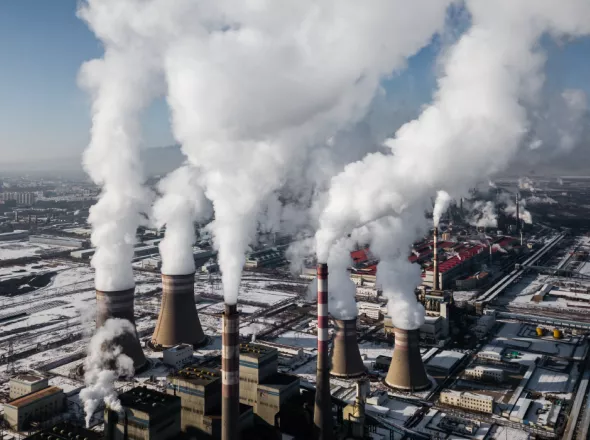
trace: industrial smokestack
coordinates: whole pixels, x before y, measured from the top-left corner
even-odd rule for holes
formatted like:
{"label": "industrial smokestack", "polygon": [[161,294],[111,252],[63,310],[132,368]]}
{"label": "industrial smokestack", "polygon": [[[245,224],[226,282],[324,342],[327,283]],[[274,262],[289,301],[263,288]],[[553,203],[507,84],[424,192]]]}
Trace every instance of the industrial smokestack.
{"label": "industrial smokestack", "polygon": [[334,320],[334,324],[336,332],[333,345],[331,361],[332,366],[331,371],[331,375],[338,377],[352,378],[363,375],[366,371],[364,364],[361,357],[357,340],[356,319],[349,320]]}
{"label": "industrial smokestack", "polygon": [[165,347],[171,347],[183,343],[190,344],[194,346],[202,344],[206,339],[201,326],[194,300],[194,273],[186,275],[168,275],[162,274],[162,298],[160,311],[157,323],[152,339],[154,345]]}
{"label": "industrial smokestack", "polygon": [[516,193],[516,233],[518,234],[520,231],[520,204],[518,198],[519,200],[518,194],[518,190]]}
{"label": "industrial smokestack", "polygon": [[[118,318],[128,320],[135,329],[134,312],[134,288],[116,291],[96,291],[97,306],[96,329],[101,328],[106,321],[111,318]],[[122,352],[131,358],[133,361],[135,371],[145,365],[147,361],[140,345],[136,330],[135,334],[125,333],[114,341],[122,347]]]}
{"label": "industrial smokestack", "polygon": [[438,227],[435,225],[433,235],[433,290],[439,290],[439,280],[438,259],[438,253],[437,249],[438,245]]}
{"label": "industrial smokestack", "polygon": [[239,431],[238,429],[239,417],[239,317],[236,304],[230,305],[226,304],[223,317],[222,340],[222,440],[235,440],[239,438]]}
{"label": "industrial smokestack", "polygon": [[329,339],[328,336],[328,265],[320,262],[317,266],[317,276],[318,284],[317,292],[318,296],[317,301],[317,340],[318,344],[317,357],[316,390],[314,412],[315,437],[320,440],[327,440],[331,439],[333,434],[332,425],[331,397],[330,392],[330,372],[328,346]]}
{"label": "industrial smokestack", "polygon": [[419,346],[419,329],[407,330],[394,328],[395,342],[392,360],[388,373],[385,380],[385,384],[392,388],[408,391],[417,391],[429,388],[431,384],[427,376],[420,353]]}

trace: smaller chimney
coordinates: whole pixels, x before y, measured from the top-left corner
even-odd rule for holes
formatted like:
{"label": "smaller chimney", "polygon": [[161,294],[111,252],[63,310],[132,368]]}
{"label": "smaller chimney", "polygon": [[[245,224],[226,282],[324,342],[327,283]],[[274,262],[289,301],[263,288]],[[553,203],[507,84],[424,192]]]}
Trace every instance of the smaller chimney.
{"label": "smaller chimney", "polygon": [[518,234],[520,231],[520,210],[519,195],[517,190],[516,193],[516,233]]}
{"label": "smaller chimney", "polygon": [[223,317],[222,340],[222,427],[221,436],[222,440],[235,440],[239,439],[239,410],[240,406],[239,399],[239,316],[237,310],[237,305],[230,305],[226,304]]}
{"label": "smaller chimney", "polygon": [[363,375],[366,371],[359,349],[357,338],[356,322],[356,318],[349,320],[334,320],[335,334],[332,352],[332,362],[331,375],[338,377],[351,378]]}
{"label": "smaller chimney", "polygon": [[317,292],[318,296],[317,301],[317,340],[318,344],[317,355],[316,390],[314,412],[314,417],[315,437],[320,440],[331,440],[333,435],[330,387],[330,372],[328,346],[329,341],[328,332],[328,265],[320,262],[317,266],[317,277],[318,287]]}
{"label": "smaller chimney", "polygon": [[433,290],[438,291],[439,289],[439,281],[438,258],[438,227],[435,225],[433,235]]}
{"label": "smaller chimney", "polygon": [[409,330],[394,328],[395,341],[392,359],[388,373],[385,380],[385,384],[392,388],[408,391],[417,391],[429,388],[431,384],[426,373],[424,365],[421,357],[419,345],[419,329]]}
{"label": "smaller chimney", "polygon": [[[135,328],[134,313],[134,294],[135,288],[118,291],[96,291],[97,310],[96,323],[96,329],[102,327],[105,321],[111,318],[118,318],[128,320]],[[133,361],[135,370],[137,370],[146,364],[147,361],[141,347],[136,332],[134,336],[125,332],[117,342],[122,348],[123,353],[130,357]]]}

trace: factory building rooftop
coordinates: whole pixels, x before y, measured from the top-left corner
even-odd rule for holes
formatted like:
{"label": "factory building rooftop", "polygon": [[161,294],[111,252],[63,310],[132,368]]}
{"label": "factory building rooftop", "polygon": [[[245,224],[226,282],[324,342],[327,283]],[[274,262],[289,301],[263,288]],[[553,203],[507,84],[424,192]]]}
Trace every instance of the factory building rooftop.
{"label": "factory building rooftop", "polygon": [[241,343],[239,346],[240,355],[244,355],[252,357],[261,358],[271,354],[276,354],[277,352],[275,348],[270,347],[259,344],[249,343]]}
{"label": "factory building rooftop", "polygon": [[171,374],[169,377],[174,378],[174,377],[181,378],[190,382],[195,385],[201,385],[205,386],[218,380],[221,380],[221,375],[219,370],[211,368],[197,367],[187,367],[180,370],[176,373]]}
{"label": "factory building rooftop", "polygon": [[178,397],[166,394],[144,387],[137,387],[119,395],[119,399],[123,407],[138,410],[148,414],[160,411],[178,400]]}
{"label": "factory building rooftop", "polygon": [[34,434],[25,438],[25,440],[76,440],[102,440],[103,436],[99,433],[67,422],[61,422],[52,427]]}
{"label": "factory building rooftop", "polygon": [[42,389],[36,392],[31,393],[6,403],[5,405],[13,407],[18,408],[24,407],[39,399],[51,396],[55,394],[62,393],[63,391],[61,388],[53,386]]}
{"label": "factory building rooftop", "polygon": [[31,384],[36,383],[42,381],[46,379],[44,376],[36,374],[30,373],[24,373],[16,376],[12,378],[12,380],[16,380],[24,383]]}

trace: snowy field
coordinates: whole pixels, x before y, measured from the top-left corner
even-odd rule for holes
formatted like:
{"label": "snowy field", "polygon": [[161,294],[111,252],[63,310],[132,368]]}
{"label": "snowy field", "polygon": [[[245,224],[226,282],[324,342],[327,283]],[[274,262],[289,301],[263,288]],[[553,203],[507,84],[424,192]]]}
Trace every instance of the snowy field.
{"label": "snowy field", "polygon": [[8,260],[53,253],[68,250],[72,248],[38,243],[31,243],[28,241],[7,241],[5,242],[0,242],[0,261],[4,260]]}

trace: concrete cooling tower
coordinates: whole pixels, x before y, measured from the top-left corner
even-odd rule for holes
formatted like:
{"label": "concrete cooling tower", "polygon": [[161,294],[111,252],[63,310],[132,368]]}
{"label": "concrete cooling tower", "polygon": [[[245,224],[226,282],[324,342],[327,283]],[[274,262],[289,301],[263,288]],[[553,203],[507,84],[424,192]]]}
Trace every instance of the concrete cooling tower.
{"label": "concrete cooling tower", "polygon": [[[128,320],[135,328],[134,315],[134,288],[120,291],[96,291],[97,303],[96,329],[101,328],[105,321],[111,318],[118,318]],[[145,365],[147,361],[141,347],[137,335],[136,331],[134,335],[126,333],[115,342],[122,347],[124,353],[132,359],[134,364],[134,368],[136,371]]]}
{"label": "concrete cooling tower", "polygon": [[392,388],[408,391],[417,391],[429,388],[431,384],[427,376],[422,360],[419,348],[419,329],[407,330],[394,328],[395,342],[392,359],[388,373],[385,380],[385,384]]}
{"label": "concrete cooling tower", "polygon": [[361,357],[357,340],[356,319],[349,320],[334,320],[335,334],[332,352],[332,362],[331,375],[338,377],[351,378],[363,375],[367,371]]}
{"label": "concrete cooling tower", "polygon": [[157,323],[151,342],[156,346],[167,348],[183,343],[195,346],[207,341],[202,329],[195,305],[194,294],[194,273],[186,275],[168,275],[162,274],[162,301]]}

